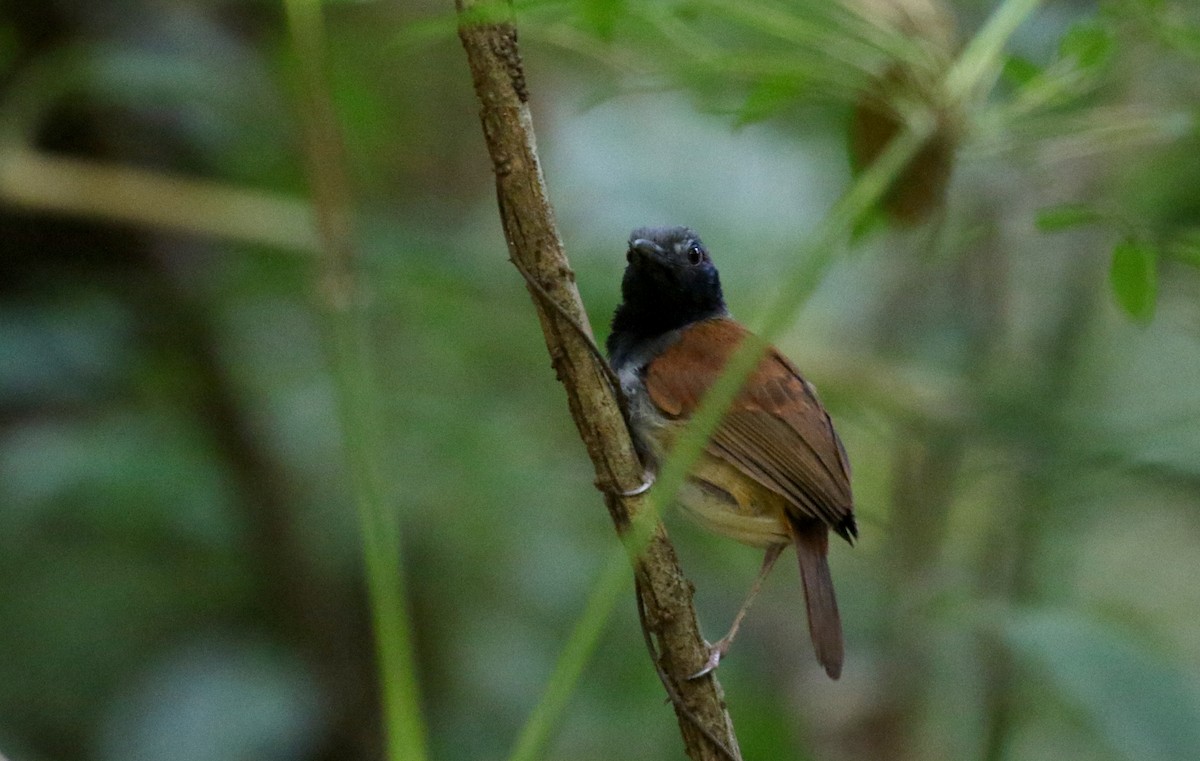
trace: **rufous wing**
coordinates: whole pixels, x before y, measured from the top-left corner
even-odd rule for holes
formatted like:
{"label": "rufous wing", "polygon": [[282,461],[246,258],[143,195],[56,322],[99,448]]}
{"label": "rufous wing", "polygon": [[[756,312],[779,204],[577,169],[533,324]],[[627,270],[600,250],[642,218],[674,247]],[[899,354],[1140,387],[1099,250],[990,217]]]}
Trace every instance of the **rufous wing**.
{"label": "rufous wing", "polygon": [[[801,524],[816,519],[851,541],[856,532],[852,511],[849,470],[845,453],[828,416],[809,385],[790,362],[772,347],[766,353],[722,420],[707,447],[710,453],[728,462],[759,483],[786,498],[790,516]],[[749,331],[730,319],[716,318],[685,327],[678,340],[647,366],[644,381],[651,400],[665,416],[688,419]]]}

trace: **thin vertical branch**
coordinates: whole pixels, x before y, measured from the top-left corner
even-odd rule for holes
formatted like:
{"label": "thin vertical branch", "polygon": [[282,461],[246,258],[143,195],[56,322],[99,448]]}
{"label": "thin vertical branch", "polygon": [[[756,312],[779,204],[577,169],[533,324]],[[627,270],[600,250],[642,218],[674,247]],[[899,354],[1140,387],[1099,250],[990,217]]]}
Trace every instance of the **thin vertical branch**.
{"label": "thin vertical branch", "polygon": [[[559,237],[537,156],[523,67],[507,4],[458,0],[459,31],[481,107],[480,118],[495,174],[499,208],[511,258],[531,280],[530,289],[556,373],[565,386],[571,413],[595,467],[596,477],[617,530],[624,538],[646,519],[650,524],[647,544],[631,540],[647,623],[661,650],[658,665],[671,693],[686,751],[693,760],[740,758],[736,737],[716,678],[686,679],[706,662],[707,652],[691,601],[692,590],[679,568],[672,546],[642,497],[619,499],[616,492],[634,488],[642,481],[642,471],[613,388],[593,352],[587,318]],[[601,585],[588,604],[589,614],[578,624],[532,722],[520,739],[518,753],[525,758],[537,756],[580,673],[598,627],[607,616],[623,575],[606,573],[611,583]]]}
{"label": "thin vertical branch", "polygon": [[392,761],[422,761],[426,758],[425,730],[419,704],[419,695],[400,553],[400,530],[394,507],[388,504],[382,457],[381,404],[375,381],[375,369],[355,259],[353,208],[341,134],[325,74],[323,21],[318,0],[285,0],[284,4],[299,66],[306,163],[323,251],[321,283],[342,434],[359,515],[380,674],[387,756]]}

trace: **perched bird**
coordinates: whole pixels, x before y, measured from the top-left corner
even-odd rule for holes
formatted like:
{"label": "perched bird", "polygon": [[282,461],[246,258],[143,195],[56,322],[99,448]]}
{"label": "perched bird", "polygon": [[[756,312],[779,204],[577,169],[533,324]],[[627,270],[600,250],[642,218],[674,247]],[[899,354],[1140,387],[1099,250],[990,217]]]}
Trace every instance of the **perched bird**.
{"label": "perched bird", "polygon": [[[829,530],[852,542],[857,537],[847,456],[813,388],[778,350],[769,347],[723,418],[677,498],[686,512],[708,529],[767,551],[760,574],[726,637],[712,646],[710,660],[696,676],[710,672],[728,649],[751,602],[778,555],[788,544],[796,547],[807,606],[808,623],[816,657],[831,678],[838,679],[844,662],[842,629],[827,559]],[[750,332],[729,316],[716,267],[700,238],[688,227],[638,228],[630,237],[622,289],[622,303],[616,308],[607,345],[610,363],[625,395],[636,444],[651,474],[664,458],[733,353]]]}

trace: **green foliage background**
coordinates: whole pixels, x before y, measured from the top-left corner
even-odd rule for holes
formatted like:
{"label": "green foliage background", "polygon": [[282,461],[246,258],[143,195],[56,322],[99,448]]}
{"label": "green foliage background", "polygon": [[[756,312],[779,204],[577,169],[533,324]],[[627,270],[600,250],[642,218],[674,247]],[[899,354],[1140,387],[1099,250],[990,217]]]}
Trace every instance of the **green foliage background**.
{"label": "green foliage background", "polygon": [[[781,563],[720,674],[746,759],[1192,759],[1200,755],[1200,403],[1200,12],[1191,0],[1044,2],[1016,32],[982,92],[953,105],[961,137],[947,202],[919,226],[897,227],[878,214],[835,259],[795,323],[776,340],[819,387],[848,446],[863,534],[858,547],[834,546],[831,560],[848,633],[844,678],[829,683],[811,658],[794,569]],[[262,2],[64,2],[0,4],[0,752],[12,760],[376,759],[385,753],[351,458],[358,428],[339,405],[340,356],[307,206],[306,100],[282,5]],[[448,3],[325,2],[323,67],[343,135],[373,377],[350,378],[379,388],[370,455],[382,466],[384,503],[398,530],[415,662],[431,759],[506,758],[615,542],[519,276],[507,262],[471,86]],[[732,310],[753,327],[805,260],[824,216],[853,180],[846,136],[854,104],[888,64],[935,67],[942,56],[813,2],[651,2],[535,0],[516,9],[544,170],[581,290],[601,339],[616,300],[627,231],[642,224],[691,224],[719,262]],[[548,758],[681,758],[675,722],[642,646],[631,592],[605,631],[546,753]],[[758,567],[759,555],[666,516],[708,633],[720,635]],[[984,24],[995,3],[965,0],[949,5],[964,43]],[[184,182],[134,192],[162,176]]]}

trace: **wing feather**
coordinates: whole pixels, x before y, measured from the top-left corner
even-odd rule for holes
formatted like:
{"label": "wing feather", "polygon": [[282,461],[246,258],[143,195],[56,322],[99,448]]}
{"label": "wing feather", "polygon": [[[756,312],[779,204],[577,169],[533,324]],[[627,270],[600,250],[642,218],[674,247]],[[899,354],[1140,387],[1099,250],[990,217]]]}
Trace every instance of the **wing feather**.
{"label": "wing feather", "polygon": [[[811,387],[796,368],[774,348],[769,349],[722,421],[709,444],[710,453],[726,461],[757,482],[786,498],[793,518],[820,520],[850,540],[855,533],[847,458],[830,419]],[[644,377],[650,398],[663,414],[675,419],[690,417],[739,344],[749,334],[740,325],[724,317],[693,324],[682,331],[678,340],[647,366]]]}

